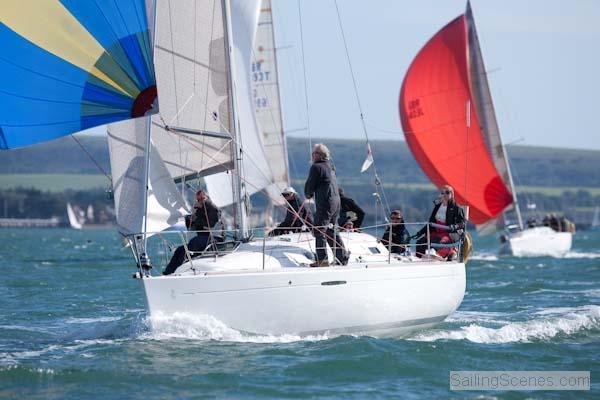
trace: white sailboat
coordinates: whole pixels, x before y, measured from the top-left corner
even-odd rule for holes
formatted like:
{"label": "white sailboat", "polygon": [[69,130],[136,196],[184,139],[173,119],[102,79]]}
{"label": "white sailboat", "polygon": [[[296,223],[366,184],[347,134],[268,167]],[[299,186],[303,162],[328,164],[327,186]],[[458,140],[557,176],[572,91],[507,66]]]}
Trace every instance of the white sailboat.
{"label": "white sailboat", "polygon": [[600,229],[600,206],[596,206],[594,212],[592,220],[591,227],[592,230],[596,230]]}
{"label": "white sailboat", "polygon": [[[178,3],[170,7],[171,19],[166,19],[165,3],[157,2],[155,39],[157,47],[177,29],[181,40],[190,42],[195,23],[202,23],[214,34],[196,37],[197,49],[205,48],[218,39],[223,49],[229,48],[230,52],[220,52],[224,60],[205,60],[197,64],[208,65],[213,74],[222,74],[227,84],[221,102],[230,105],[230,112],[218,127],[183,127],[189,131],[196,129],[201,133],[210,130],[228,138],[234,155],[232,163],[221,163],[226,171],[213,176],[202,167],[195,170],[206,178],[212,199],[220,197],[226,205],[228,194],[233,199],[236,230],[231,242],[222,246],[226,249],[206,252],[198,258],[190,259],[169,276],[150,275],[143,271],[139,276],[144,290],[150,315],[171,314],[181,312],[197,315],[209,315],[238,330],[260,334],[366,333],[384,336],[397,336],[415,329],[431,326],[443,320],[460,305],[465,291],[465,270],[463,261],[416,260],[409,256],[392,256],[376,238],[363,233],[345,232],[342,237],[352,255],[348,265],[328,268],[307,268],[313,260],[314,240],[310,233],[297,233],[274,238],[252,239],[246,223],[246,200],[250,193],[274,189],[276,196],[281,191],[278,185],[285,178],[280,168],[278,177],[274,170],[280,164],[268,161],[269,138],[261,135],[255,119],[250,81],[253,43],[261,1],[233,1],[211,2],[212,16],[197,17],[198,21],[177,20],[193,14],[189,8],[192,4]],[[158,119],[168,120],[169,116],[161,116],[164,99],[161,93],[171,96],[177,92],[161,90],[163,75],[178,77],[167,62],[161,70],[161,52],[156,50],[155,57],[160,113]],[[157,149],[155,156],[150,151],[150,164],[159,163],[162,151],[152,138],[151,142]],[[145,261],[139,250],[144,249],[142,241],[134,243],[140,265]],[[149,182],[155,194],[154,176],[150,170]],[[279,152],[285,154],[285,145],[277,144]],[[149,198],[148,225],[152,214]],[[185,108],[173,113],[185,115]],[[199,141],[211,139],[201,134]],[[188,82],[187,88],[201,82]],[[217,65],[223,69],[216,70],[211,65]],[[185,59],[186,54],[174,54]],[[207,88],[196,87],[202,93]]]}
{"label": "white sailboat", "polygon": [[[139,270],[135,277],[139,279],[150,316],[183,312],[196,316],[210,316],[237,330],[259,334],[364,333],[383,336],[396,336],[439,323],[459,307],[465,292],[465,264],[461,258],[448,261],[433,256],[417,259],[410,256],[390,254],[376,238],[365,233],[345,232],[342,236],[351,255],[348,265],[325,268],[308,268],[314,257],[314,239],[308,231],[267,239],[248,227],[249,195],[260,192],[277,202],[284,175],[281,163],[270,161],[272,142],[285,155],[285,144],[280,128],[258,127],[251,82],[254,40],[260,15],[261,0],[151,1],[133,0],[118,2],[60,4],[56,2],[12,2],[3,22],[19,35],[0,33],[5,45],[24,51],[14,53],[14,64],[25,68],[6,70],[6,75],[28,78],[7,80],[7,86],[18,80],[20,87],[3,87],[0,96],[10,96],[13,89],[27,94],[0,111],[1,121],[11,122],[0,126],[0,148],[14,148],[108,123],[108,138],[118,231],[128,240]],[[186,253],[187,261],[169,276],[152,273],[151,260],[158,266],[169,258],[173,243],[187,243],[186,232],[172,231],[190,211],[184,191],[200,179],[206,180],[213,198],[231,199],[234,230],[210,232],[223,238],[200,254]],[[275,132],[282,140],[270,141],[268,132]],[[27,21],[40,22],[33,30]],[[96,19],[99,8],[106,18]],[[219,186],[210,188],[213,177]]]}
{"label": "white sailboat", "polygon": [[73,208],[69,202],[68,202],[66,207],[68,219],[71,228],[76,229],[82,229],[82,224],[79,220]]}
{"label": "white sailboat", "polygon": [[[467,11],[440,30],[423,48],[415,58],[404,79],[400,97],[400,114],[407,142],[418,163],[435,185],[449,184],[454,187],[457,198],[470,206],[470,221],[476,224],[481,235],[496,230],[500,231],[501,246],[500,253],[521,257],[536,256],[562,256],[571,249],[572,232],[557,232],[548,227],[524,227],[511,172],[498,125],[470,4],[467,2]],[[516,217],[516,223],[511,221],[512,216]]]}

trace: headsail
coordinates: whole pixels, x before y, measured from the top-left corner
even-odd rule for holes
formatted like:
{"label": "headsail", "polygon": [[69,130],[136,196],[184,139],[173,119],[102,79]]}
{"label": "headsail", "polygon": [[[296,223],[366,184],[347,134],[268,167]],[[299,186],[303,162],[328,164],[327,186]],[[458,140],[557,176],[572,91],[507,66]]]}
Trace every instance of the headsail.
{"label": "headsail", "polygon": [[[480,114],[491,102],[488,89],[487,98],[480,85],[474,84],[480,90],[472,90],[474,71],[483,72],[473,67],[471,52],[479,52],[478,43],[470,41],[469,30],[474,31],[474,26],[468,27],[466,15],[461,15],[443,28],[422,48],[413,61],[404,79],[399,100],[400,115],[407,142],[417,161],[435,185],[449,184],[454,188],[457,200],[470,206],[470,220],[476,224],[481,224],[495,218],[513,202],[513,197],[494,162],[494,158],[489,152],[484,132],[495,124],[495,117],[492,123],[488,112],[483,118]],[[469,125],[466,120],[468,112],[470,117]]]}
{"label": "headsail", "polygon": [[149,112],[156,97],[156,90],[145,4],[144,0],[91,2],[70,0],[54,1],[32,1],[4,0],[0,9],[0,41],[3,47],[0,62],[0,148],[4,149],[24,146],[56,138],[100,125],[141,116]]}
{"label": "headsail", "polygon": [[[149,118],[139,118],[134,120],[113,124],[109,128],[108,137],[116,216],[119,232],[124,235],[135,234],[142,232],[158,232],[176,224],[187,212],[185,202],[178,190],[154,145],[147,151],[146,146],[147,141]],[[149,152],[148,175],[148,190],[146,190],[146,152]],[[141,206],[147,200],[147,213]]]}

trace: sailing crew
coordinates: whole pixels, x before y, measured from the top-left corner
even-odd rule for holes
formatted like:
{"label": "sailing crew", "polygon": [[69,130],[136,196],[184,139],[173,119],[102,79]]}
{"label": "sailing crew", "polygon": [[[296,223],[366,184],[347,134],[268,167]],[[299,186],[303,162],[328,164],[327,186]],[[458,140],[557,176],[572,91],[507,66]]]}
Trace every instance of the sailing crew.
{"label": "sailing crew", "polygon": [[[449,229],[430,227],[430,242],[444,244],[452,243],[460,240],[465,227],[464,210],[456,204],[454,196],[454,191],[452,187],[448,185],[443,185],[440,191],[440,199],[436,202],[429,219],[430,223],[447,226]],[[427,249],[427,224],[413,237],[421,237],[417,240],[416,255],[421,258],[425,253]],[[456,253],[455,248],[441,248],[437,250],[437,254],[450,260]]]}
{"label": "sailing crew", "polygon": [[285,200],[286,204],[286,215],[283,221],[277,225],[274,229],[269,232],[269,236],[275,236],[301,230],[304,227],[313,223],[309,208],[306,204],[301,202],[296,190],[292,187],[286,187],[281,193]]}
{"label": "sailing crew", "polygon": [[393,210],[390,215],[390,224],[386,229],[381,239],[381,241],[392,253],[401,254],[405,253],[406,249],[406,245],[410,243],[410,235],[405,226],[402,212],[399,210]]}
{"label": "sailing crew", "polygon": [[349,258],[336,226],[340,210],[340,199],[335,172],[330,163],[331,158],[329,149],[323,144],[319,143],[314,146],[312,153],[312,163],[304,189],[306,198],[315,200],[316,209],[313,232],[316,240],[316,261],[309,266],[314,267],[325,267],[329,266],[326,249],[326,243],[334,250],[335,258],[334,264],[346,265]]}
{"label": "sailing crew", "polygon": [[365,216],[365,212],[358,206],[354,200],[350,198],[345,196],[343,188],[339,187],[340,203],[340,216],[338,221],[338,225],[346,229],[359,229],[362,225]]}
{"label": "sailing crew", "polygon": [[[197,235],[191,239],[187,246],[189,252],[201,252],[205,250],[210,240],[214,240],[211,230],[220,220],[220,211],[203,190],[196,191],[196,201],[194,205],[194,210],[193,214],[186,216],[186,227],[191,231],[196,231]],[[186,255],[185,247],[182,245],[177,248],[165,270],[162,275],[171,275],[185,261]]]}

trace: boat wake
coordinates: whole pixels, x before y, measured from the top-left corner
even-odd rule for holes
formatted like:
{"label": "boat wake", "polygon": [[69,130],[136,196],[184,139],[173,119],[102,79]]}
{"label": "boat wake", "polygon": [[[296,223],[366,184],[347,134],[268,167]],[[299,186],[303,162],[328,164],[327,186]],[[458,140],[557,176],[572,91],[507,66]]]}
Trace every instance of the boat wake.
{"label": "boat wake", "polygon": [[202,316],[198,316],[185,313],[175,313],[171,315],[159,314],[146,318],[144,322],[148,329],[142,336],[147,339],[159,340],[178,339],[205,340],[205,341],[212,340],[228,342],[259,343],[288,343],[300,341],[317,341],[330,339],[328,335],[299,336],[297,335],[260,335],[239,331],[228,326],[214,317],[208,315]]}
{"label": "boat wake", "polygon": [[[471,315],[457,316],[451,322],[455,321],[462,325],[456,329],[432,331],[421,334],[411,339],[419,341],[456,340],[465,340],[477,343],[491,344],[521,342],[547,341],[557,338],[579,334],[594,330],[600,330],[600,306],[593,305],[570,308],[552,308],[543,310],[536,313],[534,318],[528,321],[510,322],[488,316]],[[465,327],[464,322],[470,323]]]}
{"label": "boat wake", "polygon": [[587,252],[569,251],[569,252],[565,254],[563,258],[580,259],[593,259],[600,258],[600,253],[598,252]]}

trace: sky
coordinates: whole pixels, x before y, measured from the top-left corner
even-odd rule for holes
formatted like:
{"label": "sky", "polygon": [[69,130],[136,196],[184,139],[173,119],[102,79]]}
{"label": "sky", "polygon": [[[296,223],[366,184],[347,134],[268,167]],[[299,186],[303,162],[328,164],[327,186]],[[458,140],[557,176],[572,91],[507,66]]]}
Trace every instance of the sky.
{"label": "sky", "polygon": [[[596,117],[600,112],[600,0],[472,0],[472,7],[500,127],[505,144],[575,148],[600,150],[600,128]],[[307,126],[312,137],[365,139],[337,16],[334,0],[301,0],[302,23],[309,109],[307,114],[305,102],[298,0],[272,0],[285,128],[289,135],[308,137]],[[461,0],[337,0],[344,32],[369,138],[404,140],[397,107],[399,92],[404,75],[413,58],[423,45],[441,28],[465,10],[466,2]]]}

